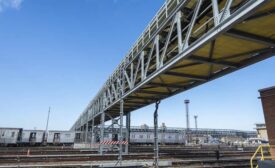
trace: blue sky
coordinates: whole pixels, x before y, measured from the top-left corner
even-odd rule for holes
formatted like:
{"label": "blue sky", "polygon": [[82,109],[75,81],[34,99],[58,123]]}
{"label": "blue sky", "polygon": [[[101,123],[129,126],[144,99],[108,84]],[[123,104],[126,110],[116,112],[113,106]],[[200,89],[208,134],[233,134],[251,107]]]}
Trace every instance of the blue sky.
{"label": "blue sky", "polygon": [[[52,106],[52,113],[50,119],[49,129],[69,129],[88,103],[122,59],[164,1],[162,0],[48,0],[0,0],[0,92],[0,127],[16,127],[45,129],[48,106]],[[219,128],[227,128],[252,130],[255,122],[264,122],[260,100],[258,98],[258,89],[274,85],[275,81],[275,57],[269,59],[228,75],[224,77],[162,101],[159,113],[159,122],[165,122],[167,126],[184,127],[185,122],[184,99],[190,98],[191,126],[194,126],[193,114],[198,114],[198,127]],[[153,105],[132,112],[132,125],[140,125],[144,123],[152,125]]]}

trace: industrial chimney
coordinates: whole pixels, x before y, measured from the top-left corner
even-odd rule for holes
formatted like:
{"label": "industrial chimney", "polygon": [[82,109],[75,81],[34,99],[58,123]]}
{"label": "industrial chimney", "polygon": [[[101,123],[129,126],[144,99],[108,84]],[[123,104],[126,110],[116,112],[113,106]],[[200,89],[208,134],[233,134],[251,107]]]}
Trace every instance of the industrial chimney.
{"label": "industrial chimney", "polygon": [[187,142],[188,144],[190,140],[189,133],[190,128],[189,117],[189,107],[188,106],[190,102],[187,98],[184,102],[185,102],[186,108],[186,132]]}

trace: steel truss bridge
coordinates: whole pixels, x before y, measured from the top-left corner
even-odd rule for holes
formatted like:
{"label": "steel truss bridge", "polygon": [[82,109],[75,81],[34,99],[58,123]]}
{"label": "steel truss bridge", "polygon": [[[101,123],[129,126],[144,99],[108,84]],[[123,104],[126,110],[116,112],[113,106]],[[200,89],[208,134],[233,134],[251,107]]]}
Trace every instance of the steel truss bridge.
{"label": "steel truss bridge", "polygon": [[[116,121],[115,118],[121,118],[119,123],[114,121],[122,127],[123,123],[122,118],[132,111],[187,90],[230,73],[247,66],[273,56],[275,52],[275,1],[271,0],[167,0],[143,32],[129,52],[103,86],[94,98],[88,105],[72,127],[71,130],[89,130],[98,124],[104,129],[104,122],[109,120]],[[126,124],[129,128],[130,119],[128,117]],[[103,138],[103,129],[101,135]]]}

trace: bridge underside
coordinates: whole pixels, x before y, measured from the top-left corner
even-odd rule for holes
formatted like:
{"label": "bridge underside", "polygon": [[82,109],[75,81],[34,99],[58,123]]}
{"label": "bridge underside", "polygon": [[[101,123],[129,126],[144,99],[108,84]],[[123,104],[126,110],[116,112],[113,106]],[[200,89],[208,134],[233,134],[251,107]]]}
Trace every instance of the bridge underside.
{"label": "bridge underside", "polygon": [[[118,70],[117,75],[111,78],[109,84],[103,89],[100,101],[92,101],[73,128],[78,129],[86,123],[81,121],[89,120],[87,122],[94,120],[93,125],[99,125],[101,121],[99,114],[103,112],[109,116],[115,118],[120,116],[120,99],[124,101],[123,110],[124,114],[128,113],[155,102],[169,97],[215,79],[275,55],[275,1],[266,1],[244,14],[241,14],[251,7],[245,3],[259,2],[260,1],[222,0],[217,1],[218,15],[215,13],[213,1],[180,1],[177,5],[170,16],[166,14],[166,21],[156,26],[155,31],[147,36],[146,31],[142,37],[142,43],[137,42],[137,46],[132,49],[130,60],[122,64],[123,73]],[[125,82],[121,96],[118,95],[122,87],[120,89],[121,84],[116,83],[116,76]],[[226,18],[223,12],[229,3],[231,3],[228,9],[232,14]],[[99,102],[103,102],[101,107],[94,108],[95,104]],[[219,16],[218,24],[214,17]],[[110,120],[110,117],[106,117],[105,121]],[[154,22],[150,24],[154,29]],[[157,17],[161,17],[162,13]]]}
{"label": "bridge underside", "polygon": [[[157,101],[171,96],[187,90],[237,70],[275,55],[275,49],[273,48],[275,45],[275,15],[273,14],[275,11],[275,1],[271,1],[259,9],[252,15],[231,28],[225,33],[208,42],[193,52],[186,56],[163,73],[154,78],[131,94],[124,98],[124,113],[127,113],[148,105]],[[118,102],[108,109],[104,112],[108,114],[114,118],[119,116],[120,110],[120,103]],[[172,57],[179,53],[176,51],[171,51],[167,57]],[[100,118],[99,116],[95,118],[95,124],[100,124]],[[174,42],[178,39],[174,38]],[[201,18],[202,21],[205,18]]]}

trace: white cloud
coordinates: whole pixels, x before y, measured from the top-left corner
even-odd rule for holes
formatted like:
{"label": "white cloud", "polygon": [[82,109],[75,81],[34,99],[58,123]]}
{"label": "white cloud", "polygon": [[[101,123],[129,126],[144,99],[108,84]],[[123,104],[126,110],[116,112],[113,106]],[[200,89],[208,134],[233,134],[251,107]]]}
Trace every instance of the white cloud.
{"label": "white cloud", "polygon": [[0,12],[1,12],[8,8],[19,10],[21,6],[23,0],[0,0]]}

